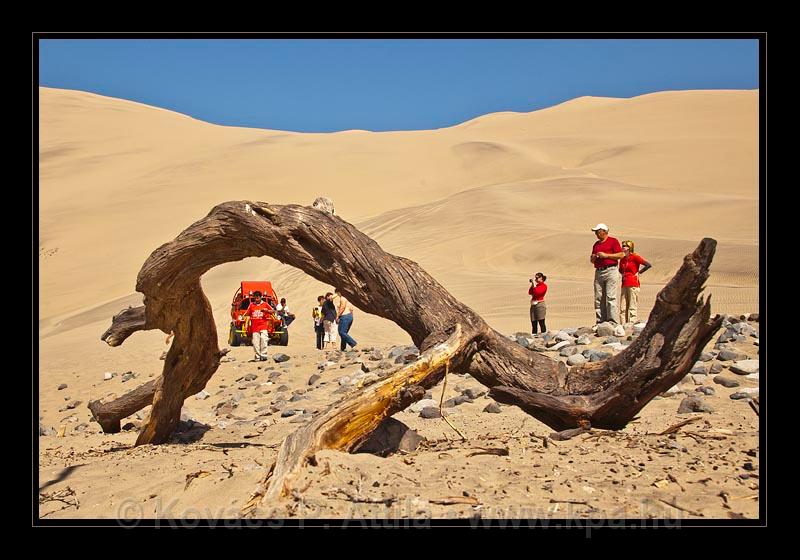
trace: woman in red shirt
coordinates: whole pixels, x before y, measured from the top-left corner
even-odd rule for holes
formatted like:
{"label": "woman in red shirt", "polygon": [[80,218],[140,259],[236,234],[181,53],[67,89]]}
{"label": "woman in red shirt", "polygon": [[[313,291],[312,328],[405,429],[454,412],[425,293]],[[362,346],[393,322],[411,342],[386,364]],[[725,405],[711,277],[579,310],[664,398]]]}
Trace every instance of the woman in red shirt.
{"label": "woman in red shirt", "polygon": [[635,243],[630,240],[624,240],[621,245],[624,255],[619,264],[619,270],[622,275],[622,281],[620,315],[620,324],[633,323],[637,322],[637,310],[640,286],[639,275],[651,268],[651,264],[634,251]]}
{"label": "woman in red shirt", "polygon": [[532,334],[537,335],[537,323],[541,330],[542,334],[546,332],[545,320],[546,312],[546,306],[544,301],[544,297],[547,291],[546,278],[541,272],[537,272],[533,279],[530,279],[531,285],[528,293],[531,297],[530,315],[532,327]]}

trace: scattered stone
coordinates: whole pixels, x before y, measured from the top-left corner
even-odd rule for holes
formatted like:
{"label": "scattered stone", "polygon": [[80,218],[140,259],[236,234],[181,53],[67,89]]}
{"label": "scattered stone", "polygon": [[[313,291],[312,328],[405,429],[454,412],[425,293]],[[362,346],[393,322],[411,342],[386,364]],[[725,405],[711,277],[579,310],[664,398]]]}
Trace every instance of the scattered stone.
{"label": "scattered stone", "polygon": [[748,321],[757,322],[759,322],[759,313],[750,313],[747,318]]}
{"label": "scattered stone", "polygon": [[307,396],[299,394],[295,394],[288,400],[291,402],[296,402],[302,400],[307,400],[308,398]]}
{"label": "scattered stone", "polygon": [[478,390],[469,388],[462,391],[462,394],[472,400],[476,399],[486,394],[486,390]]}
{"label": "scattered stone", "polygon": [[313,374],[308,380],[307,385],[311,386],[315,385],[321,378],[321,376],[317,374]]}
{"label": "scattered stone", "polygon": [[702,352],[698,359],[701,362],[706,362],[710,361],[714,359],[714,355],[708,352]]}
{"label": "scattered stone", "polygon": [[697,387],[694,391],[700,392],[708,396],[714,395],[715,391],[713,387],[708,386],[704,386],[702,387]]}
{"label": "scattered stone", "polygon": [[570,342],[566,341],[563,341],[555,343],[555,341],[550,341],[545,345],[550,347],[548,348],[550,351],[554,351],[559,350],[565,347],[570,345]]}
{"label": "scattered stone", "polygon": [[104,375],[104,380],[110,380],[117,374],[110,372],[105,372]]}
{"label": "scattered stone", "polygon": [[598,323],[597,328],[595,333],[597,337],[603,337],[614,336],[615,332],[615,329],[613,324],[609,322]]}
{"label": "scattered stone", "polygon": [[616,324],[613,331],[613,335],[619,337],[624,337],[626,333],[624,328],[621,324]]}
{"label": "scattered stone", "polygon": [[424,408],[429,407],[435,407],[439,404],[437,402],[431,399],[424,399],[412,404],[409,408],[410,411],[414,413],[420,413]]}
{"label": "scattered stone", "polygon": [[289,417],[293,416],[298,412],[293,409],[287,408],[281,412],[281,417]]}
{"label": "scattered stone", "polygon": [[706,375],[708,372],[705,366],[702,362],[698,361],[694,365],[690,371],[691,374],[697,374]]}
{"label": "scattered stone", "polygon": [[717,362],[716,362],[712,364],[710,368],[709,373],[713,374],[717,374],[721,372],[725,369],[723,365]]}
{"label": "scattered stone", "polygon": [[575,338],[573,336],[563,330],[558,332],[555,336],[555,340],[560,341],[558,342],[564,341],[571,342],[569,343],[574,343]]}
{"label": "scattered stone", "polygon": [[567,357],[571,356],[577,353],[579,348],[575,345],[570,345],[572,346],[567,346],[563,348],[559,351],[560,356]]}
{"label": "scattered stone", "polygon": [[276,379],[281,376],[282,372],[276,371],[272,371],[267,379],[272,380]]}
{"label": "scattered stone", "polygon": [[707,375],[703,374],[691,374],[692,381],[693,381],[695,385],[703,385],[707,381],[708,377]]}
{"label": "scattered stone", "polygon": [[439,418],[441,414],[438,406],[427,406],[422,409],[419,414],[420,417],[427,419]]}
{"label": "scattered stone", "polygon": [[289,390],[290,388],[286,385],[280,385],[276,390],[276,392],[284,392]]}
{"label": "scattered stone", "polygon": [[527,338],[527,337],[522,336],[518,336],[516,339],[517,344],[526,348],[530,347],[529,346],[529,342]]}
{"label": "scattered stone", "polygon": [[57,432],[54,427],[46,427],[40,423],[39,426],[39,436],[54,436],[58,433]]}
{"label": "scattered stone", "polygon": [[132,422],[129,422],[124,425],[121,428],[122,431],[129,431],[136,430],[137,428],[136,424]]}
{"label": "scattered stone", "polygon": [[721,385],[727,388],[735,388],[740,386],[740,382],[735,379],[721,375],[718,375],[713,378],[714,383]]}
{"label": "scattered stone", "polygon": [[587,359],[581,354],[576,353],[568,357],[567,364],[571,366],[575,366],[583,364],[587,362]]}
{"label": "scattered stone", "polygon": [[247,374],[244,378],[245,381],[254,381],[256,378],[257,380],[258,375],[254,373],[249,373],[251,374]]}
{"label": "scattered stone", "polygon": [[290,360],[290,356],[287,355],[283,353],[277,353],[273,356],[273,360],[277,363],[281,363]]}
{"label": "scattered stone", "polygon": [[604,360],[609,358],[613,355],[610,352],[596,351],[590,355],[589,360],[591,362],[595,362]]}
{"label": "scattered stone", "polygon": [[415,431],[411,429],[403,423],[390,417],[385,419],[355,451],[357,453],[369,453],[384,457],[388,456],[399,451],[408,453],[416,450],[421,442],[425,439]]}
{"label": "scattered stone", "polygon": [[712,407],[708,405],[700,395],[693,395],[683,399],[678,408],[678,414],[683,414],[695,412],[706,413],[713,413],[714,411]]}
{"label": "scattered stone", "polygon": [[612,344],[620,342],[619,338],[615,336],[608,336],[603,342],[603,344]]}
{"label": "scattered stone", "polygon": [[202,391],[196,394],[195,398],[199,400],[204,400],[210,397],[210,395],[206,390],[202,390]]}
{"label": "scattered stone", "polygon": [[587,336],[586,335],[582,335],[576,340],[576,344],[579,345],[587,345],[591,344],[591,339]]}
{"label": "scattered stone", "polygon": [[743,360],[737,361],[730,367],[730,371],[736,374],[741,375],[747,375],[757,373],[759,372],[759,360]]}
{"label": "scattered stone", "polygon": [[501,413],[501,409],[498,403],[494,402],[492,402],[487,405],[483,410],[483,412],[490,413]]}
{"label": "scattered stone", "polygon": [[124,383],[128,381],[137,377],[137,374],[134,373],[129,371],[121,375],[121,382]]}
{"label": "scattered stone", "polygon": [[68,385],[65,383],[63,383],[58,386],[58,390],[62,390],[68,388]]}

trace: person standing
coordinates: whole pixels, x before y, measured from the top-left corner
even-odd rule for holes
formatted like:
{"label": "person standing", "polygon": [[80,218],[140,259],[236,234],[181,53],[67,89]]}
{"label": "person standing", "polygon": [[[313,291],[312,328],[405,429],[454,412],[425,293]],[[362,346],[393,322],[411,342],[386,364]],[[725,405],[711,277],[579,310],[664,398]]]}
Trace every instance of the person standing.
{"label": "person standing", "polygon": [[337,311],[338,327],[338,331],[341,341],[340,351],[345,351],[348,344],[352,348],[356,347],[357,342],[348,334],[353,322],[353,305],[341,294],[337,287],[336,294],[339,299],[339,303]]}
{"label": "person standing", "polygon": [[255,357],[254,361],[265,361],[268,359],[267,354],[267,349],[269,341],[268,320],[269,315],[272,311],[272,307],[268,304],[262,301],[262,295],[260,291],[256,291],[252,293],[251,302],[245,312],[245,332],[247,332],[249,324],[252,334],[252,343],[255,353]]}
{"label": "person standing", "polygon": [[333,295],[330,291],[325,296],[325,300],[322,305],[323,324],[324,334],[324,347],[326,347],[329,342],[335,349],[336,335],[336,331],[334,327],[337,317],[337,310],[332,300]]}
{"label": "person standing", "polygon": [[316,336],[316,348],[321,351],[323,348],[324,328],[322,323],[323,321],[322,307],[326,297],[321,295],[317,297],[318,304],[312,309],[312,317],[314,321],[314,328]]}
{"label": "person standing", "polygon": [[547,291],[546,276],[542,272],[537,272],[533,279],[529,279],[531,284],[528,293],[531,297],[530,316],[532,327],[532,334],[537,335],[537,324],[540,328],[543,335],[546,331],[545,319],[546,311],[546,305],[544,301],[544,297]]}
{"label": "person standing", "polygon": [[595,268],[594,279],[594,303],[596,318],[596,324],[607,322],[617,323],[618,314],[617,307],[617,294],[619,290],[620,277],[617,267],[619,260],[624,256],[619,241],[608,235],[608,226],[603,222],[590,229],[595,233],[597,240],[593,246],[590,259]]}
{"label": "person standing", "polygon": [[619,261],[619,271],[622,275],[621,303],[620,314],[620,323],[633,323],[637,322],[637,313],[640,285],[639,276],[652,267],[651,264],[634,251],[635,243],[630,240],[624,240],[621,245],[624,254],[623,258]]}

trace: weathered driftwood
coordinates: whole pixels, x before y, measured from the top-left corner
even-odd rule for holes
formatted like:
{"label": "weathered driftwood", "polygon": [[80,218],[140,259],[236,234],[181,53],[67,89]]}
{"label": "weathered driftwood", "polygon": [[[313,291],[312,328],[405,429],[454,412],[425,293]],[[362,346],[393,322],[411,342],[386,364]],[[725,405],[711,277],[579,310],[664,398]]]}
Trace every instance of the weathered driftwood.
{"label": "weathered driftwood", "polygon": [[[710,319],[710,304],[699,297],[717,242],[705,238],[659,295],[645,330],[629,348],[605,362],[588,364],[570,369],[563,364],[517,344],[490,328],[480,316],[457,300],[413,261],[385,253],[374,240],[333,214],[310,207],[243,201],[222,203],[172,241],[155,250],[139,273],[136,289],[144,295],[144,307],[118,314],[102,339],[117,346],[138,329],[158,329],[176,334],[164,365],[162,377],[153,385],[153,408],[136,444],[165,442],[176,425],[184,398],[202,390],[220,363],[217,336],[209,305],[200,287],[199,277],[215,265],[254,256],[269,256],[297,268],[324,283],[334,285],[362,311],[390,319],[404,329],[423,352],[448,339],[454,325],[461,324],[463,348],[451,364],[453,372],[469,372],[475,379],[492,389],[490,394],[499,401],[516,405],[558,431],[578,427],[621,428],[656,395],[681,380],[721,324],[721,318]],[[113,417],[131,409],[113,401],[93,407],[110,425]]]}

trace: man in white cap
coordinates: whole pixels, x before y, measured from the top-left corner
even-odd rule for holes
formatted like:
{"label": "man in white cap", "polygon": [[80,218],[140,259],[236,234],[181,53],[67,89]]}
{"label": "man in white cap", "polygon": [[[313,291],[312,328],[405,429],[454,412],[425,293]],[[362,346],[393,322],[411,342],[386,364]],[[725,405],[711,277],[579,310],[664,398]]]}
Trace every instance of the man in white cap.
{"label": "man in white cap", "polygon": [[590,259],[595,268],[594,283],[594,290],[596,323],[609,322],[615,323],[618,316],[617,301],[617,295],[620,283],[620,275],[618,269],[618,261],[625,256],[618,240],[608,235],[608,226],[602,222],[591,228],[598,240],[594,243]]}

